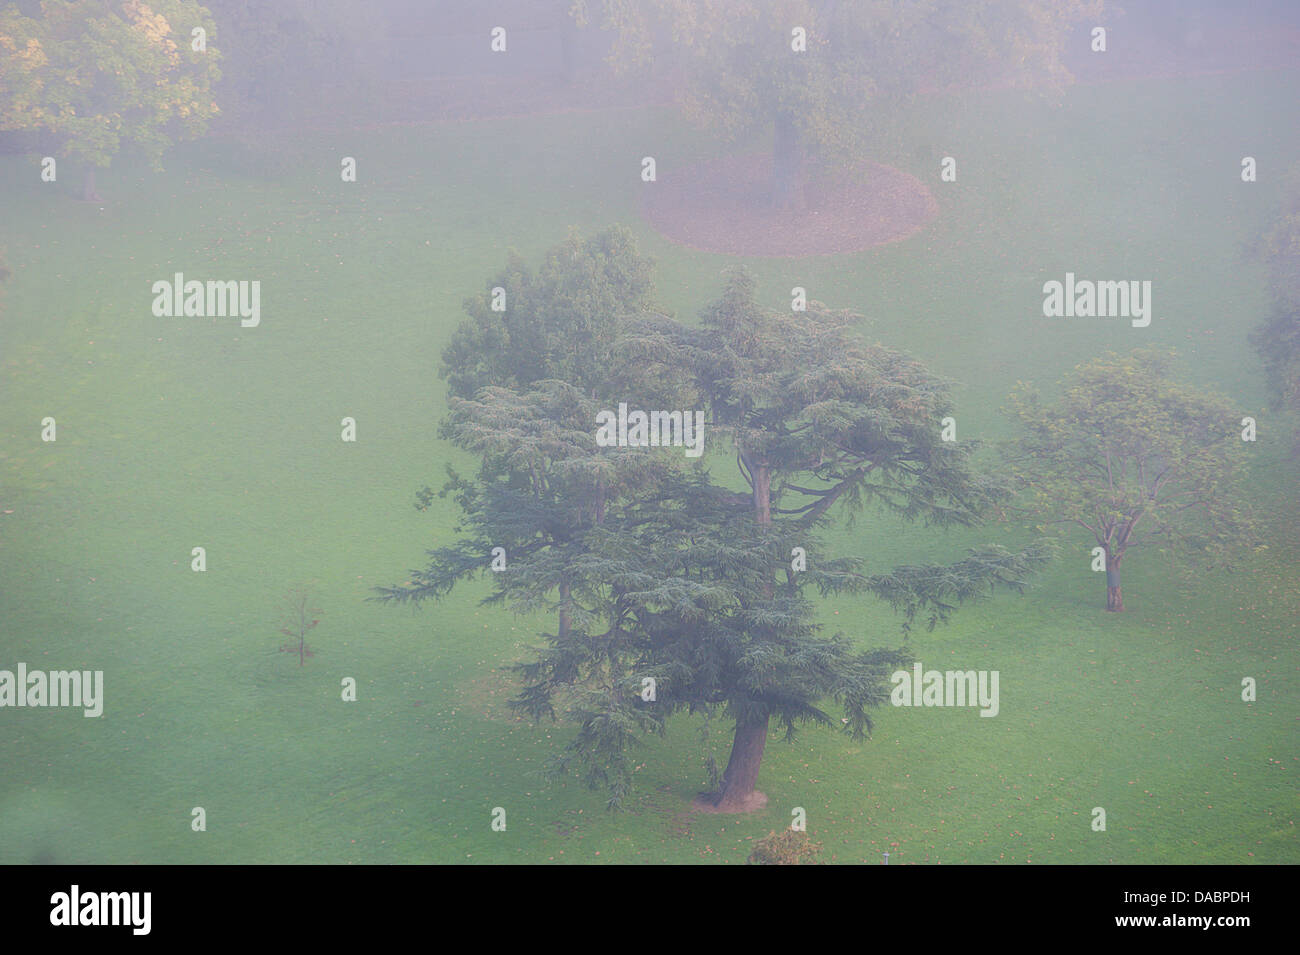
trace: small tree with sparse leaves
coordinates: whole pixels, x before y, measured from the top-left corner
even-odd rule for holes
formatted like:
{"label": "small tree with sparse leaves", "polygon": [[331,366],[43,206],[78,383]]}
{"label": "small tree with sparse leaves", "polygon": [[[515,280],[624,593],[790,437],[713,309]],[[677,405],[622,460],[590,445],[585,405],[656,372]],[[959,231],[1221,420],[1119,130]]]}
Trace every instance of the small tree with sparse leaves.
{"label": "small tree with sparse leaves", "polygon": [[1248,444],[1241,439],[1240,412],[1225,398],[1170,376],[1172,353],[1140,348],[1126,355],[1110,353],[1078,365],[1063,383],[1062,396],[1053,404],[1045,404],[1034,387],[1021,382],[1011,397],[1008,413],[1023,427],[1024,437],[1006,452],[1010,470],[1021,483],[1028,512],[1046,524],[1066,524],[1084,528],[1104,552],[1107,583],[1106,610],[1124,611],[1121,565],[1134,546],[1159,544],[1174,558],[1204,559],[1206,566],[1228,566],[1241,548],[1259,545],[1256,524],[1249,496],[1243,485]]}
{"label": "small tree with sparse leaves", "polygon": [[308,606],[315,599],[312,591],[304,586],[297,586],[290,590],[286,597],[287,608],[285,622],[279,629],[280,633],[291,638],[291,642],[281,645],[278,651],[299,655],[300,666],[305,664],[305,658],[315,655],[306,642],[306,635],[319,624],[322,610]]}

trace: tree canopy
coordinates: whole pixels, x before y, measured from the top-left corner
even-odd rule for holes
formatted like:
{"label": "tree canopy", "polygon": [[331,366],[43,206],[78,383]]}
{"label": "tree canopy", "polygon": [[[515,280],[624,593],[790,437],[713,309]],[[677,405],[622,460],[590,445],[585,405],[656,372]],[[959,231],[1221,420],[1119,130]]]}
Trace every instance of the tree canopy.
{"label": "tree canopy", "polygon": [[1172,355],[1152,349],[1138,349],[1126,355],[1111,353],[1078,365],[1063,383],[1061,399],[1049,406],[1032,386],[1020,382],[1010,401],[1009,413],[1025,430],[1018,449],[1010,454],[1011,468],[1025,489],[1032,510],[1047,522],[1074,524],[1087,530],[1106,555],[1109,610],[1124,610],[1119,568],[1130,547],[1157,541],[1173,555],[1225,566],[1242,545],[1254,544],[1256,534],[1249,501],[1242,486],[1246,449],[1240,430],[1241,416],[1227,399],[1171,377]]}
{"label": "tree canopy", "polygon": [[[66,155],[94,167],[106,167],[123,146],[135,147],[156,166],[174,141],[199,136],[218,109],[210,90],[219,77],[217,49],[209,42],[203,52],[193,49],[192,30],[201,27],[212,40],[216,28],[206,8],[191,0],[42,0],[39,17],[26,17],[13,5],[0,12],[0,130],[42,130],[55,138]],[[93,198],[93,179],[87,185],[87,198]]]}
{"label": "tree canopy", "polygon": [[[811,152],[837,163],[861,157],[877,112],[897,108],[919,90],[982,77],[1058,89],[1070,78],[1060,59],[1069,27],[1081,20],[1101,14],[1101,0],[918,0],[903,4],[878,0],[637,0],[576,0],[573,14],[580,24],[594,22],[614,32],[610,61],[617,70],[637,70],[664,53],[656,39],[664,36],[673,44],[670,58],[685,76],[684,103],[690,117],[728,142],[774,130],[774,202],[798,205],[800,172],[804,157]],[[805,31],[805,49],[797,52],[796,28]]]}
{"label": "tree canopy", "polygon": [[546,378],[563,380],[591,394],[614,384],[613,374],[624,374],[629,369],[614,367],[613,347],[629,317],[654,307],[653,261],[640,254],[628,229],[613,226],[585,239],[576,235],[548,251],[540,268],[534,271],[512,250],[505,267],[488,281],[484,291],[464,304],[469,319],[460,325],[443,354],[442,373],[453,395],[469,399],[483,386],[522,387]]}

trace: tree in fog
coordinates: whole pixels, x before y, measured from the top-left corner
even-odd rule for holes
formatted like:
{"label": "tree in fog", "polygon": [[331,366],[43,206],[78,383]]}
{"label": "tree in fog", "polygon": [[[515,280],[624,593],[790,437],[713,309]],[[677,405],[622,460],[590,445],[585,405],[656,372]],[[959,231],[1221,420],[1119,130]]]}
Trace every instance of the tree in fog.
{"label": "tree in fog", "polygon": [[615,368],[612,348],[629,318],[652,307],[654,298],[653,261],[639,253],[630,230],[614,226],[587,238],[575,235],[547,252],[541,266],[533,271],[516,252],[509,252],[506,266],[488,280],[481,292],[463,304],[469,318],[458,327],[443,354],[442,372],[453,395],[471,399],[483,385],[521,387],[546,378],[566,381],[590,395],[628,369]]}
{"label": "tree in fog", "polygon": [[1042,542],[1015,553],[995,544],[977,548],[953,564],[914,564],[868,574],[870,531],[863,556],[830,557],[817,532],[836,512],[853,515],[875,506],[902,519],[940,527],[978,525],[1007,494],[1005,487],[973,469],[974,441],[943,441],[943,420],[954,412],[948,383],[916,360],[880,344],[867,344],[852,330],[862,317],[809,302],[806,311],[772,311],[757,304],[753,279],[745,270],[734,270],[721,297],[704,310],[699,328],[660,318],[641,319],[628,342],[633,362],[689,374],[696,399],[708,409],[716,453],[723,444],[726,484],[742,483],[748,493],[717,493],[718,503],[687,526],[699,566],[683,565],[683,575],[722,591],[686,604],[664,598],[664,616],[673,623],[658,663],[673,675],[659,705],[722,713],[734,723],[732,749],[713,801],[719,809],[743,809],[751,802],[770,726],[774,721],[790,739],[799,723],[838,725],[822,707],[827,699],[842,705],[847,730],[859,739],[872,727],[868,711],[888,699],[890,674],[910,660],[905,650],[858,648],[864,635],[822,634],[811,595],[865,593],[881,598],[911,621],[924,612],[930,627],[947,620],[958,604],[1000,588],[1023,590],[1031,573],[1050,557]]}
{"label": "tree in fog", "polygon": [[1125,356],[1111,353],[1081,364],[1063,382],[1060,400],[1046,405],[1032,386],[1021,383],[1011,397],[1009,413],[1025,430],[1017,450],[1009,456],[1009,467],[1022,484],[1033,512],[1046,523],[1062,523],[1084,528],[1104,553],[1107,611],[1124,611],[1121,568],[1131,548],[1159,544],[1172,559],[1194,558],[1208,566],[1227,565],[1239,548],[1256,544],[1255,522],[1243,482],[1247,443],[1242,440],[1240,415],[1226,399],[1171,377],[1169,354],[1141,348]]}
{"label": "tree in fog", "polygon": [[[861,737],[871,728],[869,710],[889,699],[889,675],[910,658],[902,649],[861,649],[852,636],[822,634],[814,594],[872,592],[911,618],[925,612],[932,627],[962,602],[1003,586],[1018,589],[1047,554],[1038,546],[1017,554],[991,545],[950,566],[914,565],[868,575],[860,558],[830,556],[817,535],[834,508],[878,503],[906,518],[941,524],[972,525],[1003,492],[970,469],[969,450],[940,441],[940,419],[951,407],[945,384],[915,362],[885,348],[860,344],[848,329],[854,317],[820,308],[788,320],[755,304],[750,276],[737,272],[698,330],[643,309],[639,287],[615,279],[627,270],[590,269],[573,241],[548,257],[552,279],[530,307],[555,319],[528,347],[507,347],[493,330],[499,318],[484,309],[448,351],[445,376],[476,367],[502,384],[481,383],[472,399],[452,395],[442,434],[478,459],[477,473],[447,483],[463,516],[457,541],[430,552],[428,565],[379,595],[383,600],[417,603],[443,597],[465,578],[483,573],[494,585],[486,604],[554,613],[557,625],[533,660],[516,665],[524,687],[512,705],[535,719],[562,714],[579,727],[556,766],[578,768],[587,784],[607,788],[615,806],[630,788],[638,740],[665,731],[669,716],[682,711],[734,722],[731,756],[708,798],[724,812],[752,808],[764,749],[773,720],[791,737],[801,723],[841,726],[824,708],[827,700],[841,705],[848,732]],[[595,438],[596,414],[623,401],[640,408],[701,408],[710,414],[709,433],[729,445],[750,494],[714,483],[706,467],[674,448],[600,447]],[[569,368],[565,339],[597,341],[616,330],[605,372],[579,384],[538,376]],[[554,303],[574,295],[574,301],[604,301],[600,320]],[[505,359],[505,366],[477,364],[478,358]]]}
{"label": "tree in fog", "polygon": [[801,208],[806,160],[813,154],[834,162],[861,158],[868,135],[881,110],[902,109],[918,90],[981,77],[1057,86],[1070,79],[1060,60],[1067,32],[1075,22],[1101,14],[1101,0],[914,0],[907,3],[861,0],[576,0],[573,13],[580,23],[593,23],[615,32],[610,62],[619,70],[637,69],[664,55],[656,40],[670,40],[675,55],[666,58],[685,71],[685,104],[690,118],[729,141],[758,134],[773,136],[772,202],[780,208]]}
{"label": "tree in fog", "polygon": [[[32,130],[49,134],[63,154],[86,165],[84,199],[97,200],[95,169],[107,167],[120,150],[133,147],[159,168],[163,154],[176,140],[198,138],[218,109],[210,89],[219,76],[212,18],[206,8],[191,0],[50,0],[42,0],[39,16],[25,17],[15,5],[0,11],[0,130]],[[194,29],[206,30],[205,51],[195,51]]]}
{"label": "tree in fog", "polygon": [[[585,239],[576,235],[548,252],[540,269],[532,270],[515,254],[479,295],[464,303],[471,320],[462,324],[443,353],[442,376],[449,382],[449,412],[441,426],[441,435],[476,458],[475,473],[464,477],[450,467],[440,496],[452,496],[461,514],[458,540],[429,552],[427,567],[411,571],[406,583],[379,590],[384,601],[419,604],[444,597],[463,579],[482,573],[491,576],[495,589],[486,602],[525,612],[543,610],[555,615],[556,631],[545,635],[554,656],[574,652],[579,659],[563,665],[569,705],[582,712],[587,723],[600,720],[595,709],[582,710],[603,692],[619,693],[622,659],[616,649],[585,649],[603,633],[623,632],[626,609],[620,601],[618,569],[640,562],[639,534],[629,533],[628,504],[635,494],[662,496],[678,479],[669,460],[633,449],[596,447],[594,425],[597,411],[616,389],[629,396],[654,393],[655,384],[640,392],[638,371],[614,366],[613,345],[632,316],[648,308],[654,290],[650,265],[626,230],[614,228]],[[631,772],[621,745],[587,762],[587,781],[609,786],[613,803],[621,799]],[[515,703],[537,716],[556,714],[549,695],[533,686]],[[418,495],[417,508],[432,507],[437,492],[426,486]],[[655,713],[647,710],[638,730],[652,731]],[[621,546],[635,552],[615,559],[609,552]]]}

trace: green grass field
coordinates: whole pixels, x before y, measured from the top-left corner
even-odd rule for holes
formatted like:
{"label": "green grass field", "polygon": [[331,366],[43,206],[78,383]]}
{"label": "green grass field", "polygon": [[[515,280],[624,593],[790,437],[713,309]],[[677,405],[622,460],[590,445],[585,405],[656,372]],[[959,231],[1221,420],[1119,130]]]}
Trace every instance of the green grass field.
{"label": "green grass field", "polygon": [[[237,175],[218,146],[195,142],[172,152],[162,175],[121,161],[98,180],[104,204],[75,202],[75,170],[42,184],[37,157],[0,156],[0,243],[8,263],[0,335],[0,668],[103,669],[107,700],[100,720],[70,709],[0,711],[0,863],[744,862],[755,839],[786,825],[799,805],[829,861],[911,863],[1297,863],[1300,575],[1293,423],[1268,413],[1259,360],[1246,338],[1268,307],[1263,271],[1249,247],[1280,203],[1279,175],[1300,152],[1295,75],[1276,72],[1073,87],[1059,107],[991,91],[937,101],[921,121],[882,122],[873,156],[931,182],[942,212],[919,236],[859,255],[750,261],[767,303],[782,307],[792,286],[870,317],[863,334],[909,351],[958,382],[960,438],[1007,438],[998,408],[1018,378],[1050,385],[1077,363],[1110,349],[1173,344],[1190,379],[1226,393],[1261,422],[1252,491],[1273,516],[1269,550],[1228,574],[1181,579],[1153,552],[1127,558],[1124,615],[1107,614],[1086,539],[1075,535],[1032,592],[963,608],[951,626],[909,640],[926,667],[1000,670],[1002,712],[886,708],[869,743],[810,728],[791,744],[770,740],[760,780],[769,808],[751,816],[690,815],[687,803],[704,786],[706,752],[724,763],[731,728],[678,718],[666,739],[647,742],[627,811],[606,813],[602,795],[539,774],[571,729],[513,720],[503,665],[523,657],[547,622],[479,608],[480,584],[417,612],[368,602],[372,587],[395,583],[454,532],[450,500],[418,514],[413,494],[461,456],[435,436],[445,406],[437,359],[462,310],[514,247],[532,262],[569,231],[626,223],[657,261],[661,301],[688,318],[719,292],[729,259],[672,246],[639,220],[639,158],[653,153],[662,172],[719,148],[666,110],[627,110],[305,135],[294,147],[298,162],[278,176]],[[1065,274],[1154,281],[1154,321],[1043,319],[1041,284]],[[903,526],[872,512],[831,538],[878,569],[1017,535],[1009,526],[954,534]],[[181,270],[190,277],[261,280],[261,327],[229,319],[154,318],[150,285]],[[314,582],[323,612],[306,666],[278,651],[281,596],[299,582]],[[866,646],[900,644],[899,622],[882,604],[851,598],[824,602],[824,622]],[[959,183],[939,184],[931,146],[960,158]],[[1260,182],[1240,182],[1241,156],[1258,158]],[[340,182],[340,157],[358,158],[359,182]],[[357,679],[359,702],[340,702],[342,678]],[[357,419],[357,443],[339,441],[342,417]],[[43,417],[57,418],[57,443],[39,440]],[[208,571],[190,571],[192,547],[206,547]],[[1259,681],[1258,702],[1240,701],[1245,676]],[[1094,806],[1106,808],[1108,832],[1090,830]],[[488,827],[495,806],[507,808],[507,832]],[[191,832],[191,808],[202,806],[208,831]]]}

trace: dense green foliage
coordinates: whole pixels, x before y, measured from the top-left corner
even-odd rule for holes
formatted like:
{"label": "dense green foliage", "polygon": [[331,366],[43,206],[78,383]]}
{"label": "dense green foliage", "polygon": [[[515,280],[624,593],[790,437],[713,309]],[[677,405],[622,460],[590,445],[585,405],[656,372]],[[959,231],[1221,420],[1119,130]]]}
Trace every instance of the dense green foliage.
{"label": "dense green foliage", "polygon": [[[858,651],[845,635],[823,636],[807,588],[822,594],[874,592],[911,618],[924,610],[932,628],[961,602],[1000,586],[1023,590],[1028,573],[1048,557],[1042,545],[1017,553],[985,547],[957,564],[908,566],[875,576],[861,573],[861,557],[828,558],[814,528],[827,522],[833,505],[881,504],[904,518],[942,525],[973,525],[1005,491],[969,468],[974,446],[941,441],[939,422],[952,406],[946,383],[897,351],[860,344],[850,330],[858,317],[813,303],[808,312],[774,313],[757,305],[753,277],[737,270],[696,329],[646,311],[649,275],[628,234],[615,229],[585,243],[576,237],[550,252],[537,280],[516,257],[495,282],[516,298],[499,313],[484,298],[466,302],[473,320],[459,328],[442,366],[453,390],[442,435],[481,460],[473,480],[454,474],[442,493],[455,493],[469,533],[460,541],[432,552],[430,566],[381,596],[397,603],[444,597],[459,579],[482,572],[497,547],[509,563],[490,572],[495,589],[485,603],[505,603],[518,613],[554,611],[559,624],[536,661],[518,665],[525,686],[514,704],[532,718],[555,717],[558,698],[580,728],[558,765],[578,764],[589,785],[609,787],[611,807],[626,797],[635,764],[629,751],[644,734],[662,734],[675,712],[718,714],[762,734],[774,719],[790,739],[799,723],[838,725],[822,706],[828,698],[842,705],[847,729],[859,739],[872,727],[868,710],[887,701],[889,675],[911,659],[903,650]],[[646,408],[705,408],[711,440],[729,442],[749,494],[737,494],[667,449],[597,446],[597,412],[622,404]],[[478,384],[474,399],[456,396]]]}
{"label": "dense green foliage", "polygon": [[218,110],[211,88],[220,75],[217,65],[220,55],[212,42],[199,52],[193,49],[192,30],[202,28],[210,38],[216,28],[207,8],[191,0],[42,0],[40,17],[25,17],[14,4],[0,11],[0,130],[38,130],[51,136],[66,156],[102,168],[126,145],[136,148],[157,168],[165,151],[177,140],[199,137]]}
{"label": "dense green foliage", "polygon": [[[631,235],[625,228],[610,228],[585,240],[575,235],[549,251],[541,267],[535,273],[512,251],[506,267],[489,281],[483,294],[464,302],[469,321],[462,323],[443,355],[442,372],[454,396],[471,399],[482,386],[523,387],[546,378],[566,381],[588,394],[609,394],[625,374],[636,371],[615,362],[612,347],[631,317],[654,306],[653,262],[638,253]],[[499,310],[493,308],[493,288],[503,292]]]}

